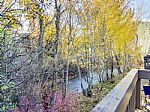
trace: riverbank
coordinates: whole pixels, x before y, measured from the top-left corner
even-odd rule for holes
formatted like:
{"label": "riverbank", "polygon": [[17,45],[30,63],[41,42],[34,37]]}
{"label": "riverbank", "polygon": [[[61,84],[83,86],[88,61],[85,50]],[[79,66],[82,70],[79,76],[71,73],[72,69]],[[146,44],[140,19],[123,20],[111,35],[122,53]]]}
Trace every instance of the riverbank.
{"label": "riverbank", "polygon": [[123,77],[116,77],[118,76],[114,77],[113,79],[108,80],[104,82],[102,83],[104,84],[97,83],[94,85],[92,90],[93,94],[91,98],[81,95],[83,94],[81,92],[77,98],[77,100],[79,104],[76,108],[76,112],[89,112],[95,105],[101,101],[103,97],[107,95],[109,92],[110,91],[119,83],[122,78]]}

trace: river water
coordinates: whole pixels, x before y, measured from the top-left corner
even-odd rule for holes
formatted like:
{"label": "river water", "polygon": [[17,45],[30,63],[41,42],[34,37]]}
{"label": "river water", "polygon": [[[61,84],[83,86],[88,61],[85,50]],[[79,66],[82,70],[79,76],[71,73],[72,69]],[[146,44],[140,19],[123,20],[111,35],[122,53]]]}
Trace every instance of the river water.
{"label": "river water", "polygon": [[[74,91],[78,92],[82,92],[81,83],[80,79],[78,78],[70,80],[68,82],[68,92],[76,92]],[[92,83],[93,85],[97,83],[99,81],[99,77],[98,73],[94,72],[93,73],[93,79]],[[82,83],[85,90],[88,86],[88,84],[85,80],[83,76],[82,81]],[[117,69],[115,68],[113,73],[116,75],[118,74]],[[104,73],[103,78],[105,81],[106,79],[106,73]],[[108,73],[110,74],[111,71],[109,69]],[[92,74],[89,75],[92,77]]]}
{"label": "river water", "polygon": [[[68,84],[68,88],[69,92],[73,92],[74,91],[78,92],[82,92],[81,86],[81,82],[79,78],[74,79],[70,80],[69,80]],[[93,73],[93,79],[92,83],[94,84],[98,82],[99,81],[99,77],[97,73]],[[83,87],[86,88],[88,87],[88,84],[85,80],[83,76],[82,81]],[[90,76],[91,76],[91,75],[90,74]]]}

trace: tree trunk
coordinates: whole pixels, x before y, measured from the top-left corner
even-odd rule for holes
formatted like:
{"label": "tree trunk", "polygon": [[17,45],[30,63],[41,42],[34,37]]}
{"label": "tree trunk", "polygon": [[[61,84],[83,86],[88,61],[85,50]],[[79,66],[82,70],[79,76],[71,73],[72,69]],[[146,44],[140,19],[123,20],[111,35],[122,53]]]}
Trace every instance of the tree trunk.
{"label": "tree trunk", "polygon": [[113,79],[113,71],[114,67],[113,56],[111,58],[111,75],[110,73],[111,79]]}
{"label": "tree trunk", "polygon": [[123,62],[124,60],[123,69],[123,73],[122,71],[123,78],[125,76],[126,66],[126,53],[124,51],[124,57]]}
{"label": "tree trunk", "polygon": [[43,29],[43,19],[41,15],[40,16],[40,21],[39,19],[40,28],[40,32],[38,42],[38,60],[39,72],[40,78],[39,76],[40,80],[40,86],[42,87],[44,76],[43,77],[42,72],[43,58],[43,35],[44,37],[43,32],[44,34]]}
{"label": "tree trunk", "polygon": [[57,57],[58,53],[57,55],[58,45],[59,36],[60,28],[60,6],[62,5],[58,5],[58,1],[56,0],[55,1],[55,5],[56,15],[55,19],[56,17],[55,22],[55,27],[56,31],[55,38],[55,42],[53,52],[53,58],[54,56],[53,63],[53,74],[51,88],[52,92],[51,101],[51,106],[55,105],[54,104],[54,98],[55,100],[54,95],[56,90],[56,86],[55,82],[56,84],[57,71],[58,73],[57,68],[57,60],[58,62]]}
{"label": "tree trunk", "polygon": [[116,54],[115,59],[116,57],[116,61],[118,73],[119,77],[121,73],[122,73],[120,67],[118,56]]}
{"label": "tree trunk", "polygon": [[109,75],[108,71],[108,67],[107,64],[105,68],[106,74],[106,80],[109,80]]}
{"label": "tree trunk", "polygon": [[67,94],[68,83],[69,71],[70,55],[70,44],[71,40],[72,36],[71,38],[72,34],[72,23],[71,18],[72,20],[71,13],[71,5],[70,3],[69,17],[69,30],[68,43],[68,51],[67,62],[67,66],[66,79],[66,87],[65,94]]}
{"label": "tree trunk", "polygon": [[78,57],[77,57],[75,48],[74,43],[73,41],[72,44],[75,56],[76,60],[77,67],[80,81],[82,91],[83,93],[84,87],[83,86],[82,75],[80,70]]}

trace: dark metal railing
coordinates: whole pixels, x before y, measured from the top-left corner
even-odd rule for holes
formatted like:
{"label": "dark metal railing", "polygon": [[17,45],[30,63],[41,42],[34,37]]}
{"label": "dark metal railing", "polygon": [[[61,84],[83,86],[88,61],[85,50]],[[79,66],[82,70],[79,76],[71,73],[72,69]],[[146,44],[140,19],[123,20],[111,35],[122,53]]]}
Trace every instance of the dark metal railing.
{"label": "dark metal railing", "polygon": [[150,55],[146,55],[144,58],[144,68],[146,69],[150,69]]}

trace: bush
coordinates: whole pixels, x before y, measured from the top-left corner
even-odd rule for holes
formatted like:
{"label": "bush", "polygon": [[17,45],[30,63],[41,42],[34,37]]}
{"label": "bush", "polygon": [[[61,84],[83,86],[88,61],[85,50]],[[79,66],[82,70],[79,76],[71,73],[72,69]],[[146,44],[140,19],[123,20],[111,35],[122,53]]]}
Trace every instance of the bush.
{"label": "bush", "polygon": [[75,93],[71,93],[69,94],[64,98],[63,98],[61,93],[57,92],[54,95],[54,101],[53,105],[51,105],[50,101],[52,97],[52,95],[51,94],[43,93],[41,98],[41,102],[35,105],[35,106],[31,103],[30,99],[25,96],[22,97],[17,108],[11,111],[14,112],[71,112],[75,111],[75,107],[77,106],[77,102],[76,95]]}

